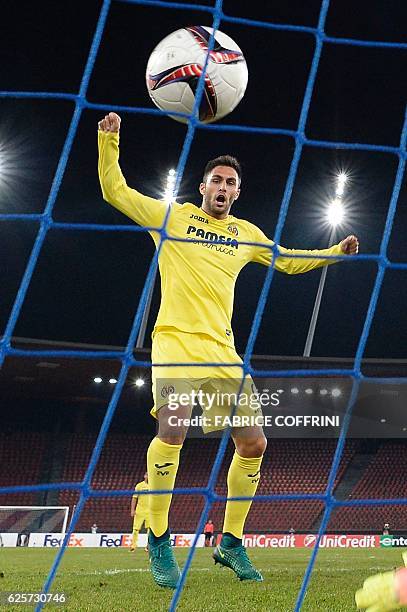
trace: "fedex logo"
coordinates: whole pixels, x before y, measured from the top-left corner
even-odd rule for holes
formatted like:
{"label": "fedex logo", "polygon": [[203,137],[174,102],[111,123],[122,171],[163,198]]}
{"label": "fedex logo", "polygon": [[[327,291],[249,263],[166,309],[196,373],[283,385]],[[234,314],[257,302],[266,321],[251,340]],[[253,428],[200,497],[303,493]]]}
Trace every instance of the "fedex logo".
{"label": "fedex logo", "polygon": [[193,536],[189,537],[184,536],[186,535],[181,534],[179,535],[174,535],[172,536],[170,541],[172,546],[181,547],[188,547],[192,546],[192,544]]}
{"label": "fedex logo", "polygon": [[111,537],[107,534],[101,534],[99,546],[102,547],[130,547],[132,542],[132,536],[130,535],[123,534],[115,538]]}
{"label": "fedex logo", "polygon": [[[62,545],[64,538],[57,538],[51,534],[47,534],[44,538],[44,547],[59,547]],[[68,547],[83,547],[83,538],[78,537],[76,534],[71,534],[67,544]]]}

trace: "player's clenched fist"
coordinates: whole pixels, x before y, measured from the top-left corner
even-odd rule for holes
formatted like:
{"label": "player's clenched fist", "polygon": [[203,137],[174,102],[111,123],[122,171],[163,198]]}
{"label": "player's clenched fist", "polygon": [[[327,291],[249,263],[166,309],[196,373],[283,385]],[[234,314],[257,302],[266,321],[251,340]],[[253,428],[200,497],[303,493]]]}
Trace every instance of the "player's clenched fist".
{"label": "player's clenched fist", "polygon": [[407,606],[407,568],[402,568],[395,571],[388,572],[371,576],[364,581],[363,588],[358,590],[355,595],[356,605],[358,609],[366,609],[366,612],[386,612],[400,609],[403,606]]}
{"label": "player's clenched fist", "polygon": [[98,124],[98,128],[100,131],[118,133],[120,129],[121,120],[120,116],[113,112],[109,112]]}
{"label": "player's clenched fist", "polygon": [[351,235],[342,240],[340,244],[343,253],[347,255],[354,255],[358,253],[359,247],[359,242],[357,237],[353,235]]}

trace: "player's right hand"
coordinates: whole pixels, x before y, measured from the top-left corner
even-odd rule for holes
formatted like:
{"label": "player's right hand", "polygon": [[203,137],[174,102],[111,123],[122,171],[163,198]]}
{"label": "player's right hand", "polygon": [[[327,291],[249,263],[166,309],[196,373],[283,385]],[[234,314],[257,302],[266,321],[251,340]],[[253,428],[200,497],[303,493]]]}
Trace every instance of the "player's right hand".
{"label": "player's right hand", "polygon": [[366,609],[366,612],[388,612],[398,610],[403,606],[407,605],[407,568],[402,568],[395,571],[388,572],[371,576],[364,581],[363,588],[358,590],[355,595],[356,605],[358,609]]}
{"label": "player's right hand", "polygon": [[120,129],[121,120],[120,116],[113,112],[109,112],[98,124],[98,128],[100,131],[107,132],[118,133]]}

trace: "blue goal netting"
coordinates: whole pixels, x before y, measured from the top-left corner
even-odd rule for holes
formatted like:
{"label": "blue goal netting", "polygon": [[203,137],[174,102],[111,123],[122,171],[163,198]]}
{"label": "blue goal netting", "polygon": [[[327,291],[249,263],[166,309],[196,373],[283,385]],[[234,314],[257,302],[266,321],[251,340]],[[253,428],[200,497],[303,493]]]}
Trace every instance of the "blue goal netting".
{"label": "blue goal netting", "polygon": [[[348,45],[369,47],[407,49],[407,44],[371,41],[331,37],[324,32],[330,0],[322,0],[317,27],[306,27],[258,21],[223,14],[222,0],[217,0],[214,6],[155,0],[124,0],[131,4],[153,6],[175,11],[188,9],[212,16],[214,32],[223,24],[234,23],[253,27],[305,33],[314,38],[315,46],[297,128],[293,130],[239,125],[204,125],[199,122],[198,115],[199,102],[203,94],[204,78],[200,77],[194,111],[188,122],[188,127],[178,161],[175,193],[179,188],[196,130],[217,130],[279,135],[292,138],[294,151],[274,235],[275,244],[279,243],[289,207],[292,192],[304,146],[335,149],[382,152],[394,155],[399,160],[378,254],[360,254],[356,260],[377,263],[377,271],[362,331],[351,368],[274,371],[255,371],[251,365],[251,357],[274,274],[274,265],[268,269],[255,312],[241,370],[242,378],[247,374],[258,376],[351,376],[353,380],[352,390],[340,433],[325,492],[321,494],[275,495],[256,496],[257,501],[316,500],[324,503],[324,510],[315,547],[311,555],[296,602],[295,611],[301,609],[318,552],[320,539],[326,530],[331,513],[335,508],[356,505],[407,504],[407,498],[340,501],[335,498],[333,490],[355,401],[362,380],[370,380],[362,372],[361,364],[385,274],[390,269],[407,270],[407,263],[391,263],[387,254],[389,241],[406,164],[407,118],[406,114],[400,137],[399,146],[382,146],[371,144],[338,142],[311,139],[306,136],[307,121],[323,45]],[[0,487],[0,494],[64,489],[79,490],[80,497],[62,547],[58,551],[43,587],[43,592],[48,592],[56,575],[70,535],[74,529],[85,503],[89,498],[132,495],[134,490],[93,490],[91,481],[130,367],[134,366],[149,367],[152,363],[135,360],[133,352],[151,286],[155,278],[158,252],[153,257],[128,338],[125,350],[88,351],[80,350],[31,350],[19,349],[12,346],[12,336],[47,234],[52,229],[94,231],[147,231],[146,227],[54,222],[53,210],[76,135],[82,112],[86,109],[162,115],[161,111],[151,108],[89,103],[86,94],[109,16],[111,0],[104,0],[99,17],[78,93],[22,91],[0,91],[0,98],[14,98],[68,100],[74,104],[73,114],[46,204],[41,214],[0,214],[0,221],[22,220],[38,226],[36,238],[0,344],[0,367],[7,356],[75,357],[89,359],[115,359],[121,362],[120,372],[82,483],[63,482],[33,486]],[[175,489],[174,494],[203,494],[206,500],[178,587],[174,593],[170,609],[175,610],[191,564],[199,535],[202,531],[212,504],[227,499],[215,493],[215,485],[231,431],[224,430],[206,488]],[[165,232],[166,220],[161,230],[163,240],[171,238]],[[273,246],[273,258],[278,254],[278,249]],[[209,49],[213,47],[214,38],[212,34]]]}

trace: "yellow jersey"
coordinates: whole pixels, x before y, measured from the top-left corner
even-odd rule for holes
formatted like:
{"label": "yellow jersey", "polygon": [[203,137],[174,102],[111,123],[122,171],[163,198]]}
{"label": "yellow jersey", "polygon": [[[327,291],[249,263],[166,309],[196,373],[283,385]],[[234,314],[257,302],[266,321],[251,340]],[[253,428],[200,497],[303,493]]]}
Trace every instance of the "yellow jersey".
{"label": "yellow jersey", "polygon": [[133,495],[133,499],[137,499],[136,512],[143,514],[148,514],[149,510],[149,496],[145,495],[140,495],[136,494],[141,491],[149,491],[149,485],[144,480],[140,482],[135,486],[135,494]]}
{"label": "yellow jersey", "polygon": [[[160,230],[168,212],[166,230],[168,236],[182,240],[164,240],[159,256],[159,266],[161,278],[161,304],[152,337],[161,329],[171,327],[185,332],[206,334],[221,343],[234,347],[234,340],[231,325],[235,285],[238,275],[244,266],[251,262],[258,262],[267,266],[271,264],[273,242],[254,224],[230,215],[224,221],[212,217],[192,203],[179,204],[175,202],[168,206],[165,202],[146,196],[127,186],[119,165],[119,134],[98,131],[99,155],[98,172],[104,199],[137,223],[149,229],[157,249],[162,241]],[[323,250],[297,250],[278,247],[281,255],[275,258],[275,267],[278,271],[290,274],[304,273],[336,261],[335,259],[316,259],[315,257],[343,255],[339,244]],[[291,255],[305,255],[305,258],[296,258]],[[249,243],[261,243],[260,247]]]}

